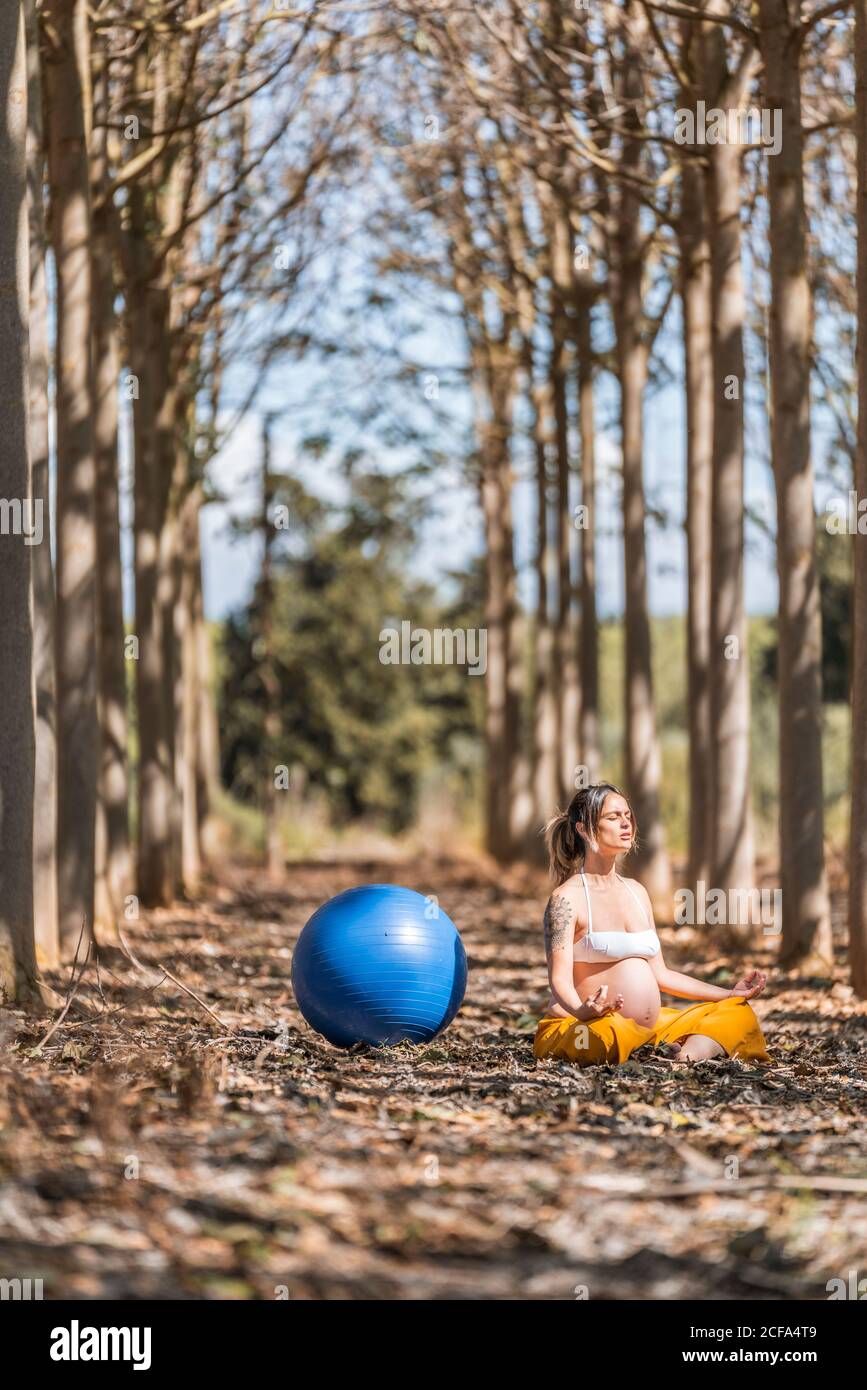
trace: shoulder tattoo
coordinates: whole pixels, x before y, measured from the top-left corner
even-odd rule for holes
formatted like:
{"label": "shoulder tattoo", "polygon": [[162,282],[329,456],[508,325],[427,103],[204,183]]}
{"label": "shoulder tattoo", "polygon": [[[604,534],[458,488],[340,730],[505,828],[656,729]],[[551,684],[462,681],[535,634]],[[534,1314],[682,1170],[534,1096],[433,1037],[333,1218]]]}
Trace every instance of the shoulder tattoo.
{"label": "shoulder tattoo", "polygon": [[549,899],[545,909],[544,918],[544,933],[546,953],[550,954],[551,950],[562,949],[565,944],[567,931],[573,923],[574,915],[572,907],[564,895],[552,895]]}

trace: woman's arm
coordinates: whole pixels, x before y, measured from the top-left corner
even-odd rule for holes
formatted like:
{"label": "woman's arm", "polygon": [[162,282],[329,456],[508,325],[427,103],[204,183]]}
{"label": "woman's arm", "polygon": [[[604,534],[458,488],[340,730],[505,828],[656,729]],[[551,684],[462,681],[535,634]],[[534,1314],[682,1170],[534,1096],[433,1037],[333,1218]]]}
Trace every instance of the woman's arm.
{"label": "woman's arm", "polygon": [[549,897],[544,916],[544,936],[550,988],[557,1003],[575,1017],[579,1017],[583,1004],[575,989],[574,983],[573,950],[577,909],[568,890],[558,889]]}
{"label": "woman's arm", "polygon": [[732,990],[722,988],[666,967],[660,948],[660,953],[649,962],[656,977],[660,990],[673,996],[698,1001],[717,1001],[732,997]]}
{"label": "woman's arm", "polygon": [[[719,987],[667,967],[660,944],[659,953],[650,959],[649,963],[658,983],[660,990],[673,996],[698,1001],[714,1002],[732,997],[733,991]],[[649,896],[644,886],[636,882],[635,886],[639,891],[646,908],[649,920],[653,923],[652,907]]]}
{"label": "woman's arm", "polygon": [[[649,962],[660,989],[673,996],[698,1001],[714,1002],[731,998],[750,999],[763,991],[768,978],[759,970],[752,970],[728,990],[666,967],[660,942],[660,951]],[[649,919],[653,920],[649,896],[642,885],[638,885],[646,902]]]}
{"label": "woman's arm", "polygon": [[679,972],[670,970],[664,966],[661,949],[659,954],[651,963],[661,990],[674,996],[703,1001],[714,1001],[731,998],[748,1000],[761,993],[764,989],[767,979],[764,973],[755,969],[744,976],[730,989],[723,989]]}

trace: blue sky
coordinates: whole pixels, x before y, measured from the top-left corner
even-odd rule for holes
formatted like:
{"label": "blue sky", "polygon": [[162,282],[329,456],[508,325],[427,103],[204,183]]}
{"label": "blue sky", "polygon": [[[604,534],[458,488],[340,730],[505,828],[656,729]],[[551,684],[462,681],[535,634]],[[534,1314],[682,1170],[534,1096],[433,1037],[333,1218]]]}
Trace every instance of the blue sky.
{"label": "blue sky", "polygon": [[[299,401],[273,429],[273,467],[298,473],[310,489],[336,501],[341,495],[334,456],[315,462],[302,458],[301,441],[314,430],[334,425],[336,417],[328,414],[328,402],[346,401],[370,387],[346,365],[333,359],[323,372],[297,365],[273,371],[261,390],[261,405],[254,406],[210,465],[212,482],[228,501],[207,506],[202,523],[205,606],[208,618],[218,620],[247,603],[260,560],[258,538],[232,535],[229,518],[249,515],[258,504],[257,470],[260,456],[260,409],[287,406],[289,376]],[[685,505],[685,435],[683,390],[676,379],[648,398],[645,410],[645,487],[649,505],[665,510],[672,519],[665,529],[648,519],[649,602],[654,616],[681,614],[686,610],[686,545],[682,522]],[[482,551],[482,520],[477,496],[454,466],[437,489],[437,508],[423,524],[411,566],[416,576],[435,582]],[[623,602],[623,561],[619,499],[619,439],[615,422],[597,434],[599,537],[597,547],[599,617],[619,616]],[[776,504],[765,442],[765,414],[758,403],[748,410],[746,489],[747,504],[774,530]],[[768,614],[776,611],[777,587],[774,550],[769,538],[748,520],[745,589],[749,613]],[[535,480],[518,477],[512,494],[521,601],[531,609],[536,599],[531,565],[535,540]],[[122,402],[121,469],[127,611],[132,614],[130,453],[128,404]],[[601,376],[597,388],[597,419],[616,422],[617,389],[611,377]],[[463,389],[454,389],[455,418],[460,426],[466,422],[467,401]],[[401,455],[384,449],[377,454],[382,466],[400,468]],[[817,486],[817,508],[841,490],[825,483]],[[677,353],[677,311],[674,307],[667,348]],[[821,455],[825,446],[819,422],[814,424],[814,452]],[[418,399],[406,400],[407,412],[423,410],[421,387]],[[334,435],[339,444],[347,443],[346,423]],[[445,361],[456,361],[455,342],[445,352]],[[441,389],[439,406],[447,409],[449,390]]]}
{"label": "blue sky", "polygon": [[[256,538],[233,539],[227,526],[229,513],[244,515],[257,506],[256,484],[251,481],[259,456],[259,415],[251,411],[212,465],[214,483],[231,498],[230,505],[214,504],[205,510],[203,521],[206,612],[210,618],[219,619],[247,600],[259,561]],[[438,510],[422,527],[412,566],[417,575],[436,582],[449,569],[459,567],[482,550],[482,520],[475,491],[453,471],[438,494]],[[647,402],[645,475],[648,503],[665,508],[673,517],[683,518],[685,490],[683,395],[679,385],[671,383]],[[600,617],[618,615],[623,609],[623,566],[618,499],[619,444],[616,428],[597,437],[599,481],[599,538],[597,551]],[[672,523],[663,531],[652,520],[647,523],[650,610],[656,615],[683,613],[686,605],[686,544],[682,527]],[[745,586],[750,613],[773,613],[777,599],[775,561],[769,540],[748,523]],[[299,464],[300,444],[310,422],[305,417],[303,429],[288,420],[274,433],[274,466],[279,469],[296,469],[312,489],[339,498],[339,489],[326,461]],[[518,479],[513,492],[516,558],[522,571],[520,592],[523,603],[533,605],[535,588],[530,570],[535,534],[535,481]],[[775,504],[768,462],[754,453],[746,458],[746,491],[748,502],[773,527]],[[612,381],[600,382],[597,415],[614,417],[616,390]],[[466,401],[455,402],[462,419]]]}
{"label": "blue sky", "polygon": [[[249,515],[257,505],[261,410],[282,411],[273,431],[273,467],[296,472],[310,489],[336,501],[341,497],[336,457],[348,446],[362,446],[384,468],[399,470],[406,463],[407,451],[386,445],[374,429],[357,422],[375,395],[388,396],[392,420],[430,426],[434,419],[423,390],[428,370],[440,374],[435,444],[454,459],[437,477],[436,505],[420,530],[411,565],[416,576],[435,582],[482,551],[482,520],[475,489],[464,480],[458,444],[471,416],[467,387],[448,369],[462,366],[467,351],[454,298],[422,286],[408,288],[377,280],[371,244],[363,225],[373,193],[368,188],[350,217],[341,205],[333,238],[310,268],[301,304],[286,303],[299,326],[307,319],[347,351],[278,363],[257,386],[257,401],[210,465],[212,482],[228,501],[207,506],[203,514],[203,554],[206,614],[217,620],[247,602],[259,563],[258,539],[233,536],[229,517]],[[650,609],[655,616],[686,612],[685,433],[680,303],[675,296],[655,351],[667,378],[647,395],[645,406],[645,489],[649,507],[669,515],[665,529],[649,517],[647,531]],[[610,373],[599,373],[596,391],[598,502],[598,611],[602,618],[620,615],[623,603],[623,562],[619,491],[618,390]],[[774,533],[775,503],[762,380],[762,346],[750,332],[747,336],[745,491],[747,506]],[[530,459],[516,450],[513,512],[520,599],[530,610],[534,605],[535,481],[527,475]],[[777,584],[773,543],[761,526],[746,521],[745,595],[751,615],[776,612]],[[252,386],[249,361],[240,361],[226,373],[226,419]],[[416,383],[393,385],[382,363],[396,340],[404,357],[419,365]],[[767,289],[747,236],[743,253],[748,296],[765,300]],[[828,422],[813,409],[813,464],[826,463],[829,450]],[[335,447],[315,462],[303,456],[303,439],[330,431]],[[379,316],[367,304],[371,288],[392,295],[397,307]],[[824,481],[825,466],[815,495],[818,509],[841,490]],[[123,450],[123,476],[129,473],[128,447]],[[124,504],[125,520],[131,522],[130,498]]]}

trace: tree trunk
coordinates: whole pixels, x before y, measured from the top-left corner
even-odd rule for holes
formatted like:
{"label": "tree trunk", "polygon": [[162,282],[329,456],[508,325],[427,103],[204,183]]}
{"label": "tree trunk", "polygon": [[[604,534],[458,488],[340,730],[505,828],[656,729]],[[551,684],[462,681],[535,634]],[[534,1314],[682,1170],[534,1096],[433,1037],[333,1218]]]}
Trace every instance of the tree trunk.
{"label": "tree trunk", "polygon": [[[581,694],[571,557],[573,532],[570,503],[568,368],[570,332],[569,306],[573,299],[574,277],[570,207],[571,181],[568,155],[563,143],[555,140],[543,162],[544,172],[539,183],[541,209],[548,245],[550,288],[550,389],[553,412],[556,477],[555,541],[557,562],[556,688],[559,801],[567,803],[573,794],[578,767]],[[558,60],[569,52],[571,41],[566,35],[563,6],[556,0],[548,0],[540,7],[539,20],[544,38],[541,61],[554,122],[561,130],[564,125],[563,82]]]}
{"label": "tree trunk", "polygon": [[272,880],[278,880],[284,871],[284,859],[281,840],[278,807],[278,790],[275,783],[276,766],[279,760],[279,744],[281,728],[279,679],[273,656],[273,587],[271,555],[274,533],[270,512],[272,493],[271,460],[271,417],[266,413],[262,423],[261,464],[261,504],[260,527],[262,546],[259,605],[260,631],[262,650],[259,668],[265,694],[264,733],[265,765],[262,770],[264,782],[264,811],[267,873]]}
{"label": "tree trunk", "polygon": [[800,78],[800,14],[792,0],[759,0],[764,106],[781,113],[780,153],[768,157],[771,263],[770,360],[772,405],[771,449],[777,496],[777,562],[779,581],[780,853],[783,919],[781,960],[789,963],[802,962],[811,969],[834,967],[823,837],[821,614],[815,550],[815,522],[810,435],[811,308],[807,264]]}
{"label": "tree trunk", "polygon": [[549,514],[544,389],[536,383],[532,391],[534,410],[532,424],[535,448],[537,513],[537,540],[535,556],[537,595],[535,637],[535,677],[533,703],[534,753],[534,804],[536,821],[542,826],[554,813],[559,801],[558,755],[557,742],[558,727],[555,690],[556,668],[553,632],[550,613],[549,581],[551,561],[551,548],[549,540]]}
{"label": "tree trunk", "polygon": [[[141,901],[150,906],[170,903],[174,888],[171,841],[171,764],[165,716],[163,665],[162,611],[157,601],[158,560],[161,519],[161,489],[156,434],[154,355],[163,346],[153,324],[159,313],[152,306],[153,295],[142,276],[141,263],[136,277],[128,289],[129,341],[139,398],[134,401],[135,495],[134,528],[137,659],[136,664],[136,694],[139,750],[137,887]],[[132,191],[134,227],[138,219],[138,192]]]}
{"label": "tree trunk", "polygon": [[463,302],[469,352],[475,433],[478,443],[480,496],[485,537],[485,619],[486,653],[484,733],[486,762],[484,804],[486,850],[501,863],[511,861],[522,848],[518,839],[529,816],[529,770],[519,751],[519,710],[520,670],[515,651],[517,612],[511,509],[511,443],[513,403],[518,364],[510,342],[515,324],[511,314],[505,316],[496,336],[489,331],[468,211],[462,198],[458,199],[453,223],[450,253],[456,289]]}
{"label": "tree trunk", "polygon": [[51,550],[51,504],[49,474],[49,361],[44,200],[45,155],[42,122],[42,98],[38,22],[34,0],[25,0],[28,78],[28,199],[30,255],[30,444],[33,506],[42,513],[41,539],[32,552],[33,616],[33,656],[36,709],[36,745],[34,851],[34,913],[37,962],[40,967],[54,969],[61,961],[57,901],[57,775],[54,569]]}
{"label": "tree trunk", "polygon": [[504,515],[503,522],[506,537],[504,550],[509,562],[508,570],[507,611],[511,614],[507,656],[507,733],[509,752],[509,795],[506,809],[507,823],[508,856],[510,861],[528,854],[535,858],[534,850],[544,852],[544,846],[538,826],[534,825],[531,758],[528,753],[530,739],[525,738],[522,717],[525,701],[525,672],[524,655],[526,636],[524,617],[517,599],[517,577],[513,558],[514,542],[512,510],[511,461],[507,451],[507,468],[502,482]]}
{"label": "tree trunk", "polygon": [[596,509],[594,388],[590,304],[590,297],[584,296],[579,301],[575,338],[581,460],[581,499],[583,524],[580,533],[580,625],[579,648],[581,692],[579,736],[580,761],[586,770],[587,785],[597,782],[600,775],[598,634],[596,600],[596,559],[595,555]]}
{"label": "tree trunk", "polygon": [[572,289],[572,247],[568,213],[556,193],[552,198],[549,225],[552,290],[550,379],[553,410],[557,486],[556,493],[555,526],[557,566],[557,620],[556,635],[558,687],[557,694],[559,800],[571,798],[578,760],[578,739],[580,715],[580,690],[572,600],[571,550],[572,530],[569,500],[570,465],[569,454],[569,417],[567,396],[569,335],[567,301]]}
{"label": "tree trunk", "polygon": [[[711,720],[709,679],[711,590],[711,506],[713,475],[713,391],[710,260],[705,203],[705,178],[696,160],[687,157],[682,176],[682,202],[679,226],[681,295],[683,320],[687,433],[686,444],[687,488],[687,563],[688,568],[687,659],[689,739],[689,828],[688,881],[694,888],[701,881],[710,886],[712,859],[709,837],[710,806],[707,774],[711,759]],[[693,105],[692,94],[684,92],[681,101]]]}
{"label": "tree trunk", "polygon": [[[741,153],[738,145],[723,143],[711,147],[708,203],[711,256],[714,409],[711,583],[711,644],[709,665],[712,739],[710,841],[713,858],[712,886],[727,893],[733,890],[749,891],[753,887],[754,863],[750,791],[750,687],[743,571],[744,549],[744,414],[744,297],[741,260],[740,200]],[[726,89],[725,40],[721,25],[708,23],[704,55],[706,80],[710,102],[736,103],[741,93]],[[749,941],[753,929],[729,923],[728,936]]]}
{"label": "tree trunk", "polygon": [[127,710],[118,468],[118,388],[119,366],[110,209],[103,201],[108,175],[107,130],[105,126],[109,114],[108,65],[104,47],[96,55],[94,94],[96,128],[93,140],[92,179],[93,211],[92,250],[94,433],[97,484],[96,497],[98,573],[100,758],[97,803],[95,927],[101,939],[114,941],[125,898],[133,889],[128,815]]}
{"label": "tree trunk", "polygon": [[199,692],[198,637],[195,610],[198,562],[198,535],[200,494],[197,488],[190,491],[184,502],[181,519],[181,533],[183,564],[182,584],[179,608],[181,615],[180,633],[181,637],[180,658],[182,685],[180,719],[181,740],[177,759],[180,770],[181,840],[181,873],[184,892],[190,898],[199,890],[202,868],[198,798],[198,708]]}
{"label": "tree trunk", "polygon": [[514,789],[513,766],[516,752],[517,726],[514,691],[510,685],[513,657],[515,591],[512,545],[510,440],[513,365],[505,360],[508,350],[496,344],[489,344],[491,359],[488,371],[487,410],[483,416],[477,415],[481,438],[481,496],[486,542],[485,583],[485,620],[487,632],[487,652],[485,730],[487,760],[486,787],[486,849],[500,862],[508,862],[516,852],[512,837],[511,800]]}
{"label": "tree trunk", "polygon": [[[549,611],[549,576],[551,559],[547,467],[547,416],[549,391],[541,373],[536,370],[534,336],[537,326],[537,285],[528,254],[528,235],[521,202],[519,176],[513,164],[502,155],[497,166],[504,197],[509,276],[514,288],[520,344],[520,363],[524,378],[524,389],[530,413],[530,431],[533,441],[537,494],[537,541],[535,558],[537,597],[534,631],[534,666],[531,717],[532,766],[525,770],[524,752],[519,752],[513,779],[515,789],[512,840],[530,860],[544,861],[545,852],[541,829],[556,807],[559,795],[554,636]],[[511,662],[515,675],[511,683],[512,700],[519,708],[520,696],[517,674],[520,669],[523,633],[517,631],[518,609],[515,603]]]}
{"label": "tree trunk", "polygon": [[56,337],[57,485],[57,601],[56,624],[58,731],[58,906],[62,951],[68,958],[74,954],[82,932],[92,930],[94,899],[94,841],[98,752],[97,683],[95,473],[91,378],[90,209],[85,106],[86,54],[80,50],[84,0],[47,0],[44,10],[49,41],[44,72],[48,118],[48,158],[51,194],[51,236],[57,270]]}
{"label": "tree trunk", "polygon": [[[849,920],[849,956],[852,986],[859,998],[867,998],[867,738],[863,735],[867,725],[867,543],[860,533],[854,537],[853,650]],[[867,0],[855,0],[855,44],[857,167],[857,326],[858,425],[853,485],[859,499],[867,498]]]}
{"label": "tree trunk", "polygon": [[[668,921],[672,912],[670,867],[665,847],[660,798],[661,764],[654,703],[647,584],[643,467],[643,397],[647,379],[648,355],[642,334],[644,322],[642,294],[642,238],[639,197],[627,177],[638,172],[641,156],[641,142],[628,135],[623,143],[622,164],[627,180],[621,185],[617,226],[615,319],[622,433],[625,585],[625,759],[627,789],[635,808],[640,838],[635,860],[636,874],[649,893],[655,914]],[[628,49],[623,76],[623,94],[627,103],[637,103],[641,95],[641,78],[637,60],[637,43]],[[628,129],[638,128],[639,117],[634,104],[623,117]]]}
{"label": "tree trunk", "polygon": [[190,557],[193,586],[192,608],[196,642],[197,695],[196,742],[197,810],[200,833],[214,805],[220,786],[220,753],[218,721],[214,697],[212,669],[211,639],[204,613],[200,531],[201,525],[201,497],[197,504],[195,527],[191,530],[195,551]]}
{"label": "tree trunk", "polygon": [[[35,751],[31,602],[31,548],[20,521],[32,492],[28,448],[28,224],[26,210],[27,71],[23,14],[18,1],[0,6],[0,97],[3,107],[0,129],[0,167],[3,171],[3,191],[0,200],[0,409],[3,425],[0,434],[0,495],[5,507],[0,528],[0,580],[4,597],[0,607],[0,708],[0,1001],[30,1002],[36,992],[33,923],[33,830]],[[20,513],[16,525],[13,511],[16,502]]]}
{"label": "tree trunk", "polygon": [[[174,888],[181,880],[182,816],[179,790],[183,773],[176,765],[182,735],[179,727],[182,681],[179,615],[183,565],[181,550],[181,512],[185,490],[186,461],[179,443],[181,408],[170,362],[171,338],[167,316],[158,327],[164,353],[163,366],[156,373],[159,408],[157,416],[158,470],[161,480],[158,508],[158,560],[157,599],[162,647],[162,687],[163,717],[170,772],[169,807],[170,836],[169,840],[170,876]],[[152,288],[153,304],[160,303],[164,314],[170,314],[171,295],[167,285]]]}

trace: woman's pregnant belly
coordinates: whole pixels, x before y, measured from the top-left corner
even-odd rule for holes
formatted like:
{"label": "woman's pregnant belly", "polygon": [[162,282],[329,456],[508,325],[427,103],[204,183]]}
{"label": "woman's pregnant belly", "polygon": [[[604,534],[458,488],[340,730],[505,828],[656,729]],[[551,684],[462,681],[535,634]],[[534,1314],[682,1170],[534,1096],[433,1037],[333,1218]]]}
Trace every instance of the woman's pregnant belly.
{"label": "woman's pregnant belly", "polygon": [[609,1002],[619,993],[623,995],[623,1003],[618,1012],[633,1019],[643,1027],[652,1027],[656,1022],[662,1002],[656,978],[647,960],[634,957],[608,964],[580,962],[575,962],[574,973],[575,985],[581,998],[585,999],[602,985],[607,985]]}
{"label": "woman's pregnant belly", "polygon": [[[635,957],[609,963],[574,962],[574,985],[581,999],[585,1000],[603,985],[608,987],[608,1001],[612,1003],[619,992],[623,997],[623,1003],[618,1011],[644,1027],[654,1027],[662,1004],[655,975],[646,959]],[[548,1011],[555,1015],[566,1016],[566,1011],[556,1005]]]}

